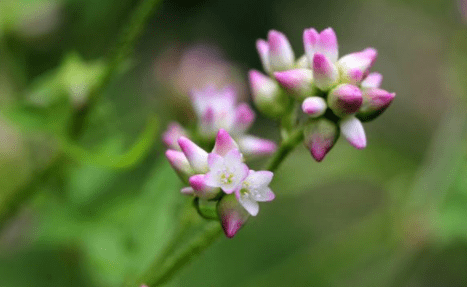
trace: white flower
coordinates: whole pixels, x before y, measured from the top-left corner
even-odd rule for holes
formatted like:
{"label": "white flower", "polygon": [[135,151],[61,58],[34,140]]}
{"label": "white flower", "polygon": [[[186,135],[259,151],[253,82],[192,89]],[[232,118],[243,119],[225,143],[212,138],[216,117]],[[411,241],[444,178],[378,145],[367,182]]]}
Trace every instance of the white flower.
{"label": "white flower", "polygon": [[252,216],[256,216],[258,214],[259,208],[258,202],[265,202],[272,201],[275,197],[275,196],[271,189],[268,187],[273,177],[273,173],[269,171],[256,171],[250,170],[247,176],[240,187],[235,192],[236,197],[239,202]]}
{"label": "white flower", "polygon": [[248,175],[248,169],[247,165],[243,163],[243,157],[237,149],[232,149],[223,156],[216,153],[210,153],[208,156],[208,163],[210,171],[205,176],[206,185],[213,187],[220,187],[225,193],[230,194],[240,187],[243,181]]}

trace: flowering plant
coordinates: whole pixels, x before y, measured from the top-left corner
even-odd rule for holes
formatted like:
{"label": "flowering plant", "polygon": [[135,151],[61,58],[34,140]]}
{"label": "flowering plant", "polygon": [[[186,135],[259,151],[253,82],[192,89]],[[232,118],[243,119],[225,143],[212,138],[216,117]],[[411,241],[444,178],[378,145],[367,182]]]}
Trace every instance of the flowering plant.
{"label": "flowering plant", "polygon": [[[305,55],[296,61],[294,53],[285,35],[271,29],[267,41],[259,39],[256,45],[266,75],[253,69],[248,73],[254,102],[259,111],[274,119],[281,119],[281,133],[283,142],[278,150],[274,142],[244,134],[253,123],[256,115],[246,103],[236,104],[236,91],[231,87],[217,89],[213,86],[191,92],[192,103],[197,119],[197,125],[191,133],[177,123],[171,123],[162,138],[167,147],[166,157],[187,187],[182,188],[181,193],[194,196],[198,212],[205,218],[220,220],[226,237],[233,237],[251,215],[256,216],[260,207],[257,202],[273,200],[275,196],[269,186],[273,178],[273,172],[288,153],[302,140],[317,161],[321,161],[334,145],[341,132],[351,145],[359,149],[366,148],[366,138],[362,123],[376,118],[390,105],[396,94],[379,89],[383,77],[378,73],[369,73],[376,58],[376,49],[370,48],[338,58],[337,36],[331,27],[319,33],[313,28],[304,30],[303,37]],[[252,171],[244,162],[246,157],[270,155],[277,150],[277,154],[268,167],[269,171]],[[210,154],[190,139],[196,137],[203,146],[214,146]],[[206,202],[216,202],[216,212],[205,211]]]}

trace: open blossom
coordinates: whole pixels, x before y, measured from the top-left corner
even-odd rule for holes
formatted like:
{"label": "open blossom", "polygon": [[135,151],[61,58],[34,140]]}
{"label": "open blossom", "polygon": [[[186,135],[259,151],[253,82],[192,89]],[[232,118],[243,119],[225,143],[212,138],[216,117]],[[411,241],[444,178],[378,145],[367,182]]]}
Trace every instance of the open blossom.
{"label": "open blossom", "polygon": [[247,177],[244,180],[241,186],[235,192],[236,197],[240,203],[252,216],[256,216],[259,210],[258,202],[264,202],[271,201],[276,197],[272,191],[269,187],[270,181],[271,183],[273,177],[273,173],[269,171],[256,171],[250,170]]}
{"label": "open blossom", "polygon": [[[253,95],[261,100],[255,100],[259,110],[267,112],[274,111],[281,116],[285,116],[286,110],[282,106],[290,104],[283,100],[284,95],[288,95],[291,100],[300,102],[302,112],[310,118],[306,123],[304,143],[316,160],[321,161],[334,145],[341,133],[350,144],[359,149],[366,148],[366,137],[362,122],[373,120],[386,110],[395,97],[395,93],[390,93],[380,88],[382,77],[379,73],[369,73],[379,53],[373,48],[368,48],[339,57],[337,36],[332,28],[325,29],[320,32],[313,28],[303,30],[303,40],[305,55],[296,60],[287,38],[282,33],[275,31],[270,31],[268,35],[268,41],[257,40],[257,48],[264,69],[269,77],[253,70],[250,74],[255,73],[261,76],[250,77],[250,85]],[[271,42],[270,36],[278,38]],[[272,46],[276,51],[271,55]]]}
{"label": "open blossom", "polygon": [[[226,130],[220,129],[217,134],[213,150],[208,153],[189,139],[182,136],[177,140],[181,151],[171,149],[167,150],[166,155],[171,165],[184,182],[190,185],[181,189],[181,194],[192,195],[202,200],[215,200],[221,198],[218,207],[218,214],[226,236],[233,237],[250,215],[256,216],[259,209],[258,202],[274,200],[274,194],[268,186],[273,178],[273,173],[268,171],[251,171],[244,162],[243,154],[239,151],[239,146]],[[235,193],[235,203],[229,195]]]}
{"label": "open blossom", "polygon": [[[260,138],[246,134],[246,132],[251,126],[255,119],[255,114],[248,104],[244,103],[237,103],[237,93],[231,86],[220,89],[213,86],[208,86],[203,89],[193,89],[191,96],[194,110],[198,120],[197,123],[198,135],[206,141],[214,139],[218,131],[222,129],[226,131],[239,142],[238,148],[246,157],[263,156],[272,154],[277,148],[275,143],[269,140]],[[178,139],[183,136],[188,137],[191,135],[186,130],[177,123],[171,123],[163,136],[163,140],[167,147],[171,149],[179,150],[178,143]]]}

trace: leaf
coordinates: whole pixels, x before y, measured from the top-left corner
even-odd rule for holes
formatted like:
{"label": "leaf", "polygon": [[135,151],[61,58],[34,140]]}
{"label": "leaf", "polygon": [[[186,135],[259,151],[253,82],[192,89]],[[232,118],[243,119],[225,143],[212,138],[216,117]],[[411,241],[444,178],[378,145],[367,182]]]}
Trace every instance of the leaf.
{"label": "leaf", "polygon": [[83,148],[65,139],[62,139],[61,144],[65,154],[79,162],[116,169],[123,169],[132,167],[144,158],[150,151],[153,148],[158,129],[158,122],[155,116],[149,119],[144,131],[141,134],[132,147],[125,153],[120,155],[106,154],[104,152],[98,153],[94,153],[87,151]]}

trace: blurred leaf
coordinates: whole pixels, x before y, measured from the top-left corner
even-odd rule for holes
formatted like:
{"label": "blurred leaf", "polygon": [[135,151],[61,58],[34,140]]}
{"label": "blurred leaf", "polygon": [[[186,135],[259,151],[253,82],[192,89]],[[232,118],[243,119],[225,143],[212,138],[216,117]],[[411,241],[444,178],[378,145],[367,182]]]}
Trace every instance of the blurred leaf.
{"label": "blurred leaf", "polygon": [[144,131],[141,134],[134,144],[125,154],[119,155],[115,155],[109,154],[105,151],[95,153],[87,151],[83,148],[66,140],[62,140],[62,146],[66,154],[79,162],[101,166],[105,167],[121,169],[122,168],[130,168],[143,159],[149,152],[153,148],[158,128],[158,122],[155,116],[149,119]]}
{"label": "blurred leaf", "polygon": [[[45,205],[37,243],[45,242],[57,244],[76,244],[83,253],[84,259],[83,264],[98,286],[118,286],[126,277],[142,271],[152,260],[154,255],[162,251],[172,233],[176,218],[176,212],[180,203],[184,198],[180,196],[179,191],[180,186],[179,179],[165,160],[155,167],[146,179],[142,191],[126,190],[127,196],[115,198],[111,203],[103,205],[98,213],[90,217],[88,213],[77,210],[68,204],[64,204],[49,199]],[[119,177],[102,177],[103,183],[95,183],[94,189],[102,188],[103,184],[108,185]]]}

